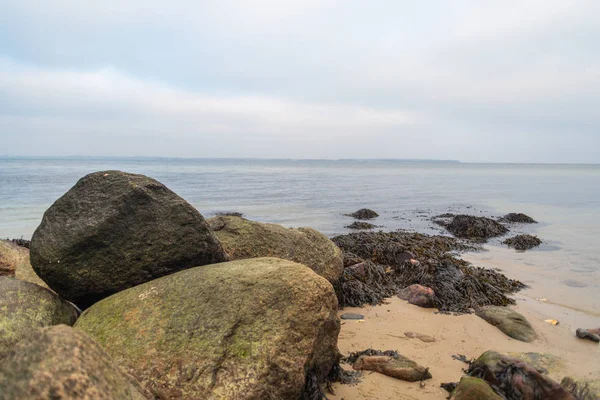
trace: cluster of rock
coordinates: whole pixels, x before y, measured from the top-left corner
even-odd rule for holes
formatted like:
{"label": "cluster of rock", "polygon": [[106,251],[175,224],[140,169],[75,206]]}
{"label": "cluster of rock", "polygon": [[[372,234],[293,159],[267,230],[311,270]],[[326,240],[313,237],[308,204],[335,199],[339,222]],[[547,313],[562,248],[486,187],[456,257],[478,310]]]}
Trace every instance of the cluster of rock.
{"label": "cluster of rock", "polygon": [[[491,218],[479,216],[466,215],[462,214],[458,215],[450,213],[446,213],[433,217],[432,222],[443,227],[456,237],[471,240],[477,242],[485,242],[489,239],[507,234],[510,230],[503,224],[516,224],[514,223],[526,224],[537,223],[534,219],[523,213],[510,213],[496,220]],[[527,234],[522,234],[505,240],[501,243],[520,251],[525,251],[543,244],[541,240],[535,236]]]}
{"label": "cluster of rock", "polygon": [[368,222],[365,222],[365,220],[370,220],[375,218],[379,216],[378,213],[370,209],[363,208],[356,211],[356,212],[348,214],[343,214],[346,216],[352,217],[356,219],[353,223],[346,226],[345,227],[349,229],[356,230],[370,230],[378,227],[377,226]]}
{"label": "cluster of rock", "polygon": [[[169,398],[300,398],[308,385],[323,382],[340,359],[337,342],[340,326],[337,299],[332,284],[343,272],[342,252],[328,238],[310,228],[288,229],[274,225],[253,223],[237,216],[219,216],[207,222],[197,210],[160,183],[148,177],[107,170],[84,177],[48,209],[31,242],[31,266],[25,254],[0,248],[4,268],[11,277],[0,277],[0,386],[5,399],[54,398],[70,399],[91,398],[124,399]],[[46,283],[48,288],[16,278],[27,263],[29,279]]]}

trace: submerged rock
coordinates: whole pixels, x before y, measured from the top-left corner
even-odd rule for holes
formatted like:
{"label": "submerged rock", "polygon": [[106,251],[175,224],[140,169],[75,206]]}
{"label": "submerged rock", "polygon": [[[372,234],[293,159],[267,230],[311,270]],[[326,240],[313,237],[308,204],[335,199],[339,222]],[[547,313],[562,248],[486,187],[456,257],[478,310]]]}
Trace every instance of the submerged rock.
{"label": "submerged rock", "polygon": [[404,300],[406,300],[410,303],[417,306],[427,308],[431,308],[435,306],[435,296],[434,291],[430,288],[418,284],[414,284],[410,286],[403,289],[398,293],[398,297]]}
{"label": "submerged rock", "polygon": [[373,219],[379,216],[379,214],[371,209],[363,208],[364,209],[360,209],[353,213],[344,215],[352,217],[360,220],[366,220]]}
{"label": "submerged rock", "polygon": [[503,332],[510,337],[523,342],[532,342],[537,336],[533,328],[525,317],[508,307],[494,306],[485,306],[475,310],[476,315],[480,317]]}
{"label": "submerged rock", "polygon": [[510,400],[537,400],[541,399],[558,400],[576,400],[573,396],[559,384],[546,376],[540,373],[532,366],[521,360],[492,351],[489,351],[482,354],[476,361],[472,363],[467,373],[469,376],[483,379],[498,390],[501,395]]}
{"label": "submerged rock", "polygon": [[379,354],[370,355],[366,352],[359,356],[353,363],[353,370],[364,370],[377,372],[398,379],[410,382],[420,381],[432,378],[431,374],[428,369],[423,367],[415,362],[399,354],[395,353],[391,355],[386,355],[381,352],[374,352]]}
{"label": "submerged rock", "polygon": [[570,377],[566,377],[561,381],[561,385],[578,400],[600,400],[600,379],[577,379]]}
{"label": "submerged rock", "polygon": [[97,399],[142,400],[147,398],[139,385],[123,373],[99,345],[86,334],[64,325],[34,330],[27,340],[21,341],[0,364],[0,398],[19,400],[53,399],[70,400],[88,400]]}
{"label": "submerged rock", "polygon": [[82,308],[86,308],[97,301],[119,291],[186,268],[221,262],[226,259],[226,255],[201,214],[183,199],[156,180],[144,176],[115,171],[105,171],[87,175],[57,201],[45,212],[42,222],[33,235],[31,247],[31,262],[35,271],[53,290]]}
{"label": "submerged rock", "polygon": [[448,222],[444,219],[434,219],[435,222],[443,226],[456,237],[479,241],[483,240],[484,241],[490,238],[503,235],[507,233],[508,229],[496,221],[486,217],[480,217],[468,215],[456,215]]}
{"label": "submerged rock", "polygon": [[356,230],[370,230],[378,227],[376,225],[369,223],[356,221],[351,224],[347,226],[346,227],[346,228]]}
{"label": "submerged rock", "polygon": [[505,215],[505,216],[501,218],[502,221],[514,223],[538,223],[534,219],[527,215],[522,213],[510,213]]}
{"label": "submerged rock", "polygon": [[580,328],[576,330],[576,336],[581,339],[585,339],[598,343],[600,342],[600,330],[584,329]]}
{"label": "submerged rock", "polygon": [[276,257],[304,264],[312,269],[318,274],[333,282],[338,281],[343,269],[343,256],[341,250],[328,238],[324,235],[311,228],[286,228],[280,225],[260,223],[237,217],[220,216],[209,219],[208,223],[222,244],[230,259],[234,260],[263,257]]}
{"label": "submerged rock", "polygon": [[453,391],[449,399],[452,400],[503,400],[503,398],[495,392],[485,380],[478,378],[468,376],[464,376],[461,380],[458,385]]}
{"label": "submerged rock", "polygon": [[70,304],[49,290],[32,283],[9,277],[0,277],[0,359],[19,341],[26,338],[38,328],[60,324],[73,325],[78,317],[78,311]]}
{"label": "submerged rock", "polygon": [[538,246],[542,244],[542,241],[537,237],[532,235],[526,234],[518,235],[511,238],[506,239],[501,243],[517,250],[522,251],[528,250]]}
{"label": "submerged rock", "polygon": [[188,269],[129,289],[102,300],[84,312],[75,326],[97,340],[119,365],[134,376],[158,398],[296,399],[300,396],[309,373],[322,382],[338,359],[337,340],[341,323],[337,315],[337,300],[331,284],[304,265],[275,258],[256,258]]}

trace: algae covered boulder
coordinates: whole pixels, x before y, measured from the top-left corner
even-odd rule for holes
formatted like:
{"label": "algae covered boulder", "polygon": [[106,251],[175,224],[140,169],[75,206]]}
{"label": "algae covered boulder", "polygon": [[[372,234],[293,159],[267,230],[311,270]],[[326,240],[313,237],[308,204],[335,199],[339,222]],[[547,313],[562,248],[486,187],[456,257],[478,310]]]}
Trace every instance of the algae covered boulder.
{"label": "algae covered boulder", "polygon": [[466,376],[461,379],[461,380],[450,396],[450,400],[503,400],[503,398],[492,389],[487,382],[482,379]]}
{"label": "algae covered boulder", "polygon": [[301,228],[293,229],[274,224],[261,223],[234,216],[218,216],[208,220],[209,224],[222,244],[231,260],[264,257],[276,257],[293,261],[306,265],[331,282],[337,281],[343,270],[343,256],[341,250],[330,240],[326,236],[311,228]]}
{"label": "algae covered boulder", "polygon": [[116,361],[159,398],[224,399],[297,399],[302,391],[308,374],[323,380],[338,359],[337,340],[341,323],[337,316],[337,300],[331,284],[304,265],[275,258],[256,258],[188,269],[129,289],[98,302],[83,313],[75,326],[96,339]]}
{"label": "algae covered boulder", "polygon": [[475,310],[476,315],[480,317],[490,324],[495,326],[511,338],[525,342],[532,342],[537,336],[533,328],[526,318],[509,307],[495,306],[485,306]]}
{"label": "algae covered boulder", "polygon": [[575,397],[559,384],[540,372],[533,366],[522,360],[507,355],[492,351],[487,351],[481,355],[478,359],[471,363],[467,375],[485,380],[489,384],[498,389],[503,396],[508,399],[535,400],[542,399],[565,400],[575,400]]}
{"label": "algae covered boulder", "polygon": [[139,385],[126,376],[94,340],[84,333],[64,325],[60,325],[34,330],[28,340],[21,341],[0,364],[0,398],[4,400],[31,400],[50,399],[73,400],[140,400],[147,399]]}
{"label": "algae covered boulder", "polygon": [[115,171],[104,171],[90,174],[79,180],[76,185],[60,198],[45,212],[41,224],[34,233],[31,244],[31,262],[35,271],[53,290],[82,308],[86,308],[97,301],[119,291],[186,268],[225,261],[225,253],[201,214],[183,199],[156,180],[144,176]]}
{"label": "algae covered boulder", "polygon": [[60,324],[73,325],[77,319],[78,313],[75,307],[49,290],[32,283],[9,277],[0,277],[0,359],[4,356],[16,343],[25,338],[33,331],[38,328]]}
{"label": "algae covered boulder", "polygon": [[579,400],[600,400],[600,379],[578,379],[571,377],[564,377],[561,382],[561,386],[562,386]]}

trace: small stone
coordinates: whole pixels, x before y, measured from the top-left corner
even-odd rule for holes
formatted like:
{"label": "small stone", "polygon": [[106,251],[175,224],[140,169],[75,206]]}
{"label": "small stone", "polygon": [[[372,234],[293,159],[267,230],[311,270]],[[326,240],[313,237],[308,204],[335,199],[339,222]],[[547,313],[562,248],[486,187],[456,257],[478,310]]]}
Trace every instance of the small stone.
{"label": "small stone", "polygon": [[404,332],[405,336],[409,338],[416,338],[426,343],[432,343],[436,341],[434,337],[414,332]]}
{"label": "small stone", "polygon": [[354,313],[345,313],[341,315],[340,318],[344,320],[363,320],[364,318],[364,316],[360,314]]}
{"label": "small stone", "polygon": [[353,363],[353,370],[365,370],[378,372],[391,377],[410,382],[414,382],[433,378],[427,368],[425,368],[413,361],[401,355],[395,357],[389,356],[372,356],[362,355]]}
{"label": "small stone", "polygon": [[398,293],[398,297],[420,307],[429,308],[434,307],[434,291],[430,288],[421,285],[415,284],[403,289]]}
{"label": "small stone", "polygon": [[598,343],[600,342],[600,336],[591,332],[590,330],[581,328],[576,330],[576,336],[581,339],[587,339],[592,341]]}

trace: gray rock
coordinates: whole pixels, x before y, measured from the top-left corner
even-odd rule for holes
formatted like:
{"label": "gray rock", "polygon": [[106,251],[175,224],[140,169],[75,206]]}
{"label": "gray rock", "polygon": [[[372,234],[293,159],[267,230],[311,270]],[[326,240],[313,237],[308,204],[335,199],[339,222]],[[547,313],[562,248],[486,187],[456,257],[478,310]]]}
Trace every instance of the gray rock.
{"label": "gray rock", "polygon": [[363,320],[364,318],[364,316],[360,314],[354,313],[345,313],[341,315],[340,318],[344,320]]}
{"label": "gray rock", "polygon": [[31,263],[36,273],[57,293],[84,309],[104,297],[125,289],[186,268],[221,262],[226,259],[225,253],[204,219],[192,206],[159,182],[146,176],[114,171],[105,171],[87,175],[57,201],[45,212],[42,222],[33,235],[31,246]]}

